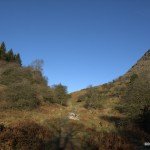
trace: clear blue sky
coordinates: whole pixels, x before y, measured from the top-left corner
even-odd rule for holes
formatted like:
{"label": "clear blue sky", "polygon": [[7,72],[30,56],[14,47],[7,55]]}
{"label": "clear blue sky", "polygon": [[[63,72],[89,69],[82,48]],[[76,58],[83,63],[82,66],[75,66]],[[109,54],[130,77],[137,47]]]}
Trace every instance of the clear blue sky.
{"label": "clear blue sky", "polygon": [[37,58],[43,59],[45,63],[44,68],[44,74],[48,77],[50,86],[51,85],[62,82],[60,83],[67,85],[69,92],[82,89],[90,85],[98,85],[112,80],[125,73],[150,47],[150,0],[0,0],[0,42],[5,41],[8,49],[13,48],[15,52],[20,52],[24,65],[27,65]]}

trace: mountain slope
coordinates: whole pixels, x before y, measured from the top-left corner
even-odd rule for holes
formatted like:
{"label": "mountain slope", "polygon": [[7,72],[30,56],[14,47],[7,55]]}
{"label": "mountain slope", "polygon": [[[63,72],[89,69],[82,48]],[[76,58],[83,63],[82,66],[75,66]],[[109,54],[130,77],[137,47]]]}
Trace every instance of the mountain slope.
{"label": "mountain slope", "polygon": [[[148,50],[137,62],[136,64],[131,67],[132,68],[128,70],[127,73],[126,73],[115,80],[114,80],[111,82],[98,86],[97,86],[93,88],[97,88],[100,92],[104,93],[108,96],[114,96],[119,97],[122,93],[124,89],[125,91],[126,85],[129,81],[130,83],[130,80],[131,76],[137,74],[137,75],[144,74],[148,74],[149,76],[150,72],[150,50]],[[86,89],[83,89],[83,90],[72,93],[72,95],[77,102],[79,96],[86,94],[84,93],[86,93]]]}
{"label": "mountain slope", "polygon": [[144,72],[146,72],[148,75],[150,72],[150,50],[149,50],[141,57],[142,58],[138,60],[136,64],[132,66],[132,68],[121,78],[126,79],[128,79],[131,75],[136,74],[138,75]]}

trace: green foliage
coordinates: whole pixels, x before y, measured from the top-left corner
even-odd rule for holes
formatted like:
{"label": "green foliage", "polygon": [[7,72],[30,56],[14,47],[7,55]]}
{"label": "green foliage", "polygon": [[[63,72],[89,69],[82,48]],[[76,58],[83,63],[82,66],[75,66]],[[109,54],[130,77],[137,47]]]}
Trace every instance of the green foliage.
{"label": "green foliage", "polygon": [[47,103],[53,103],[54,99],[54,95],[53,90],[49,87],[42,85],[36,85],[37,98],[42,102],[47,102],[45,103],[49,102]]}
{"label": "green foliage", "polygon": [[14,58],[15,62],[19,64],[20,65],[22,65],[22,61],[21,60],[19,52],[18,54],[14,55]]}
{"label": "green foliage", "polygon": [[0,46],[0,59],[5,59],[6,47],[4,42],[2,42],[2,44]]}
{"label": "green foliage", "polygon": [[5,57],[5,58],[7,62],[14,61],[14,55],[12,49],[8,51]]}
{"label": "green foliage", "polygon": [[52,88],[50,88],[47,84],[47,80],[40,70],[36,70],[31,67],[21,67],[21,66],[14,63],[8,63],[5,62],[1,63],[0,74],[0,84],[6,87],[0,94],[2,100],[5,100],[5,105],[1,105],[1,108],[18,108],[23,109],[34,108],[38,106],[39,104],[47,102],[50,103],[57,103],[63,105],[67,105],[67,101],[69,97],[67,93],[67,87],[60,84],[56,85]]}
{"label": "green foliage", "polygon": [[47,86],[47,80],[43,77],[42,73],[38,71],[34,71],[32,68],[28,67],[21,67],[14,65],[5,65],[5,69],[4,67],[1,72],[2,72],[0,76],[0,84],[7,85],[11,85],[13,82],[13,84],[22,82],[22,81],[26,80],[30,82],[32,84],[38,84]]}
{"label": "green foliage", "polygon": [[63,105],[67,105],[67,101],[69,97],[69,95],[67,93],[67,87],[61,84],[57,84],[59,85],[54,85],[53,87],[54,97],[53,102],[56,103]]}
{"label": "green foliage", "polygon": [[28,109],[37,107],[39,104],[49,99],[51,99],[52,95],[50,98],[51,93],[49,89],[50,89],[47,85],[47,81],[46,83],[45,79],[39,71],[36,71],[29,67],[20,67],[19,65],[13,64],[7,64],[7,63],[3,66],[1,66],[0,73],[0,84],[6,86],[5,90],[4,91],[0,93],[1,99],[6,101],[6,105],[2,107],[5,108],[13,108]]}
{"label": "green foliage", "polygon": [[6,64],[5,68],[2,73],[0,77],[0,83],[4,85],[11,85],[12,83],[14,84],[22,82],[22,80],[28,79],[27,80],[32,77],[32,76],[31,72],[27,71],[26,69],[24,70],[23,68],[15,66],[7,66]]}
{"label": "green foliage", "polygon": [[4,42],[3,41],[1,45],[0,43],[0,60],[3,60],[7,62],[14,62],[20,65],[21,66],[22,65],[21,62],[20,54],[14,54],[12,49],[7,52],[6,47]]}
{"label": "green foliage", "polygon": [[94,109],[98,108],[101,108],[102,106],[103,100],[107,99],[106,98],[106,96],[101,93],[98,89],[91,86],[88,88],[87,87],[86,93],[83,95],[79,96],[78,101],[78,102],[83,101],[85,101],[85,107],[88,108],[96,108]]}
{"label": "green foliage", "polygon": [[28,109],[34,108],[38,106],[39,105],[39,101],[36,96],[36,94],[35,87],[28,82],[22,82],[20,83],[9,85],[6,92],[4,92],[3,97],[4,101],[5,99],[7,103],[7,106],[5,107],[11,108]]}

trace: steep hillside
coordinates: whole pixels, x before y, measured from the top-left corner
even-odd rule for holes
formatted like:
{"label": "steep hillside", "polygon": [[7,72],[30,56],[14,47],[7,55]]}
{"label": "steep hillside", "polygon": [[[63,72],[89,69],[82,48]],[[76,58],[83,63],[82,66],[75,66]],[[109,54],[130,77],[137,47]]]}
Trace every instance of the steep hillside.
{"label": "steep hillside", "polygon": [[131,75],[136,74],[138,75],[144,72],[148,74],[150,74],[150,50],[149,50],[141,57],[142,58],[138,60],[136,64],[132,66],[132,67],[126,74],[122,76],[123,81],[129,79]]}
{"label": "steep hillside", "polygon": [[[130,82],[131,75],[132,76],[136,74],[137,75],[146,74],[150,75],[150,50],[149,50],[135,63],[136,64],[132,66],[131,69],[128,70],[127,73],[126,73],[118,78],[108,83],[107,83],[99,86],[93,87],[97,89],[104,94],[105,94],[109,97],[120,97],[123,93],[126,87],[126,84]],[[83,90],[72,93],[72,95],[76,101],[77,101],[80,96],[86,93],[86,89],[83,89]]]}
{"label": "steep hillside", "polygon": [[143,128],[148,132],[150,132],[149,128],[148,128],[150,120],[150,67],[150,50],[148,50],[143,56],[142,58],[138,60],[136,64],[125,74],[117,79],[112,81],[112,82],[107,83],[100,86],[92,87],[76,92],[72,93],[72,101],[78,106],[80,106],[91,109],[102,109],[111,110],[111,113],[114,114],[115,110],[124,115],[129,119],[130,119],[134,122],[138,122],[139,126]]}
{"label": "steep hillside", "polygon": [[139,61],[137,61],[137,63],[131,68],[133,69],[130,69],[128,73],[133,72],[137,73],[138,74],[140,72],[146,71],[150,71],[150,51],[149,49]]}

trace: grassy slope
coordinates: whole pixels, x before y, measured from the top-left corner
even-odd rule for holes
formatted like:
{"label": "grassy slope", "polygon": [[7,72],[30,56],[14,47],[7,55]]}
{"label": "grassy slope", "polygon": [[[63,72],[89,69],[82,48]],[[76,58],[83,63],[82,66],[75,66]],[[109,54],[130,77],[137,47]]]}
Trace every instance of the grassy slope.
{"label": "grassy slope", "polygon": [[[65,142],[64,140],[68,138],[69,138],[69,141],[66,147],[66,149],[70,149],[70,140],[73,144],[73,147],[77,147],[74,149],[78,149],[81,147],[80,142],[81,142],[79,138],[81,135],[81,137],[88,133],[85,131],[93,129],[97,132],[117,133],[115,134],[119,136],[121,134],[117,132],[121,129],[116,126],[117,122],[123,119],[125,117],[113,108],[119,103],[119,99],[110,99],[106,100],[104,104],[103,103],[104,108],[100,110],[96,110],[92,109],[93,110],[88,110],[83,107],[83,103],[78,103],[75,99],[73,94],[68,105],[68,107],[64,107],[56,104],[54,105],[46,105],[40,106],[40,108],[28,111],[26,110],[12,110],[2,111],[0,114],[0,123],[2,123],[6,126],[8,127],[12,127],[19,123],[24,122],[34,122],[46,128],[50,128],[50,130],[53,124],[52,131],[54,131],[55,136],[59,138],[61,142],[59,147],[63,147]],[[139,143],[139,150],[141,146],[145,139],[145,135],[141,135],[141,133],[139,133],[135,132],[135,133],[130,133],[130,137],[131,139],[128,143],[132,143],[136,148]],[[74,109],[76,112],[78,116],[79,114],[79,121],[71,120],[68,119],[68,115],[70,112],[74,112]],[[141,138],[135,140],[135,138],[137,135]],[[59,130],[61,130],[61,134],[59,137]],[[111,138],[109,134],[107,138]],[[119,142],[115,144],[121,144]],[[71,137],[70,135],[71,132]],[[54,142],[55,144],[55,139]],[[125,149],[127,148],[122,148]]]}
{"label": "grassy slope", "polygon": [[[85,90],[83,90],[78,92],[72,93],[72,97],[69,102],[67,107],[65,107],[58,105],[54,104],[50,105],[43,105],[36,109],[30,110],[31,111],[25,110],[8,110],[2,111],[1,109],[0,116],[0,123],[2,123],[7,126],[10,127],[18,123],[18,122],[27,121],[33,121],[43,126],[48,127],[53,120],[61,119],[65,119],[66,120],[66,124],[70,123],[81,124],[85,127],[88,128],[93,128],[99,131],[114,132],[118,132],[118,128],[116,126],[116,121],[123,119],[125,117],[116,110],[114,108],[120,103],[120,99],[117,97],[111,97],[106,100],[103,104],[103,109],[99,109],[95,110],[95,109],[90,110],[83,108],[84,102],[78,103],[77,100],[78,96],[79,96],[85,93]],[[127,74],[120,79],[115,82],[114,85],[117,86],[121,84],[122,85],[125,77],[134,72],[138,72],[143,66],[143,70],[144,69],[148,67],[149,70],[150,59],[146,59],[145,61],[143,57]],[[69,113],[75,111],[79,116],[80,121],[76,121],[68,120],[67,118]],[[6,87],[0,85],[0,90],[1,90]],[[66,133],[65,128],[64,130],[64,136]],[[101,86],[98,88],[102,90]],[[146,67],[144,66],[146,63]]]}
{"label": "grassy slope", "polygon": [[[85,93],[85,89],[80,91],[72,93],[72,97],[68,103],[68,107],[64,107],[59,105],[50,105],[52,106],[45,105],[40,107],[40,108],[29,111],[25,110],[24,111],[18,110],[6,110],[1,112],[0,115],[0,122],[1,122],[7,125],[26,119],[30,119],[35,121],[41,124],[47,119],[52,119],[57,118],[61,115],[65,117],[68,113],[73,111],[75,108],[80,116],[80,121],[87,125],[93,124],[98,127],[99,122],[104,122],[104,126],[108,126],[114,128],[113,125],[111,125],[105,121],[101,119],[100,120],[100,116],[121,116],[122,118],[122,115],[114,109],[120,101],[118,97],[110,98],[106,100],[103,104],[103,109],[99,110],[88,110],[83,107],[83,103],[78,103],[77,100],[78,96],[79,96]],[[131,70],[129,70],[121,79],[116,80],[114,83],[115,86],[120,86],[118,85],[123,84],[122,81],[125,78],[130,75],[134,72],[136,73],[141,72],[144,70],[150,70],[149,63],[150,65],[150,52],[148,51],[137,63],[137,64],[133,66]],[[4,89],[5,87],[6,86],[0,85],[0,91]],[[98,88],[102,91],[103,89],[100,85]]]}
{"label": "grassy slope", "polygon": [[[87,127],[95,127],[99,130],[114,130],[115,128],[114,124],[106,121],[100,117],[106,116],[109,117],[111,116],[122,117],[117,111],[113,109],[117,104],[119,100],[117,99],[112,99],[107,101],[106,102],[104,105],[105,108],[101,110],[88,110],[83,107],[81,103],[76,103],[74,100],[70,101],[70,103],[68,107],[64,107],[56,104],[54,105],[46,105],[40,106],[40,108],[28,111],[29,110],[9,110],[1,111],[0,116],[0,122],[8,126],[10,126],[17,123],[17,122],[21,122],[27,120],[35,121],[35,122],[40,124],[41,125],[46,125],[44,124],[48,121],[46,120],[53,120],[59,118],[67,118],[69,113],[74,111],[75,110],[78,115],[80,120],[76,122],[83,124]],[[101,125],[100,126],[100,121],[103,124]]]}

